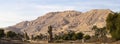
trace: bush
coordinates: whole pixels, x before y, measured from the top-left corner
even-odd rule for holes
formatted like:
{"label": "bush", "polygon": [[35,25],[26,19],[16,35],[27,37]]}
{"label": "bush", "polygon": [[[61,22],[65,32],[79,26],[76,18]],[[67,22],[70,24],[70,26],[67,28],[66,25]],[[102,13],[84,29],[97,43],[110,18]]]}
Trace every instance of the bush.
{"label": "bush", "polygon": [[78,38],[79,40],[82,39],[84,34],[81,32],[80,32],[75,35],[77,40]]}
{"label": "bush", "polygon": [[62,39],[62,36],[58,35],[55,35],[54,38],[54,40],[58,40]]}
{"label": "bush", "polygon": [[63,40],[75,40],[76,38],[76,36],[74,35],[76,35],[74,31],[69,31],[67,35],[66,33],[63,37]]}
{"label": "bush", "polygon": [[0,29],[0,38],[4,37],[5,36],[4,29]]}
{"label": "bush", "polygon": [[45,35],[41,34],[38,35],[34,37],[33,36],[33,40],[41,40],[45,39]]}
{"label": "bush", "polygon": [[69,36],[70,35],[66,34],[64,35],[63,35],[62,39],[65,40],[69,40]]}
{"label": "bush", "polygon": [[91,37],[89,35],[85,35],[84,38],[86,40],[90,39]]}
{"label": "bush", "polygon": [[54,39],[57,40],[63,39],[64,40],[78,40],[82,39],[84,34],[82,32],[76,33],[74,31],[70,31],[66,34],[60,35],[55,35]]}
{"label": "bush", "polygon": [[14,32],[10,31],[8,31],[6,35],[8,38],[13,38],[17,36],[18,35]]}

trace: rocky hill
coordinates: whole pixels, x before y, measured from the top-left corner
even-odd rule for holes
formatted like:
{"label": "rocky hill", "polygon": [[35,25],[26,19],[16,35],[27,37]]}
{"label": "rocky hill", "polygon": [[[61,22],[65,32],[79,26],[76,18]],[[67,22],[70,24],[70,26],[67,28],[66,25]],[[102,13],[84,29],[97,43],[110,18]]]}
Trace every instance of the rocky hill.
{"label": "rocky hill", "polygon": [[105,19],[106,21],[106,17],[107,17],[109,13],[112,13],[112,11],[108,9],[94,9],[89,11],[82,13],[84,12],[82,12],[71,10],[60,12],[51,12],[46,14],[46,15],[38,17],[37,19],[30,21],[24,21],[17,24],[13,26],[10,26],[5,29],[10,30],[20,33],[23,33],[24,31],[28,33],[30,35],[36,35],[40,33],[44,33],[43,34],[47,33],[48,27],[49,26],[51,25],[53,28],[53,33],[67,32],[68,30],[72,30],[76,32],[79,32],[80,31],[86,34],[93,35],[94,32],[90,29],[95,25],[99,27],[104,27],[106,24]]}

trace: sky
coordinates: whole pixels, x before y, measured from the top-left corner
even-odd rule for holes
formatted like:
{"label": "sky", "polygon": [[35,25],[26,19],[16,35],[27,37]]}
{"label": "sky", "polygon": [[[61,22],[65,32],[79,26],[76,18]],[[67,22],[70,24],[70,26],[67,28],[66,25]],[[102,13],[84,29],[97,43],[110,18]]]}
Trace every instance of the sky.
{"label": "sky", "polygon": [[11,26],[23,21],[27,21],[25,20],[29,21],[33,20],[40,16],[42,16],[49,12],[63,11],[68,10],[72,10],[81,11],[83,12],[88,11],[92,9],[109,9],[115,12],[119,12],[120,10],[120,0],[0,0],[0,28],[3,27]]}

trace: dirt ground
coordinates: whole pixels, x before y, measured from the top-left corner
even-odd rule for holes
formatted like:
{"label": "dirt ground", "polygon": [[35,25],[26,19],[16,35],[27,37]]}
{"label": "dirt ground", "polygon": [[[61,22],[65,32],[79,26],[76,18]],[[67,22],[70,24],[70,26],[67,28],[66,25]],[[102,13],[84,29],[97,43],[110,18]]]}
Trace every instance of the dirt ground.
{"label": "dirt ground", "polygon": [[102,43],[98,42],[90,43],[82,43],[79,41],[66,41],[55,43],[49,43],[46,41],[37,41],[25,42],[18,40],[0,40],[0,44],[119,44],[120,42],[120,41],[118,41],[111,43]]}

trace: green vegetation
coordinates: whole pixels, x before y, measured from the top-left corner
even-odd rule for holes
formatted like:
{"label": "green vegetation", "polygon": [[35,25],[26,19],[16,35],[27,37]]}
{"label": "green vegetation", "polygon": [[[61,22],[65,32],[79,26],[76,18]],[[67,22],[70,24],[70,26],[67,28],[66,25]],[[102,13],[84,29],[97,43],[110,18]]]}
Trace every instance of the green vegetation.
{"label": "green vegetation", "polygon": [[59,39],[66,40],[81,40],[82,39],[84,34],[82,32],[76,33],[75,32],[70,30],[71,31],[67,31],[69,32],[65,34],[64,32],[63,35],[55,35],[54,39],[57,40],[61,40]]}
{"label": "green vegetation", "polygon": [[81,39],[82,39],[84,34],[81,32],[80,32],[76,34],[76,38],[80,40]]}
{"label": "green vegetation", "polygon": [[23,37],[24,36],[18,33],[17,35],[15,32],[11,31],[9,31],[5,33],[4,31],[5,30],[1,28],[0,31],[0,39],[4,38],[2,39],[8,38],[13,39],[17,39],[21,40]]}
{"label": "green vegetation", "polygon": [[5,36],[4,29],[0,29],[0,39]]}
{"label": "green vegetation", "polygon": [[14,32],[10,31],[8,31],[6,35],[8,38],[13,38],[17,36],[18,35]]}
{"label": "green vegetation", "polygon": [[112,36],[112,38],[117,39],[115,40],[120,40],[120,13],[112,13],[110,14],[109,14],[106,21],[107,22],[106,26],[107,24],[107,28]]}
{"label": "green vegetation", "polygon": [[48,26],[48,30],[49,38],[49,42],[52,42],[53,38],[52,27],[53,26]]}
{"label": "green vegetation", "polygon": [[84,38],[86,40],[90,39],[91,37],[89,35],[85,35]]}
{"label": "green vegetation", "polygon": [[61,38],[62,37],[55,34],[53,38],[55,40],[60,40]]}
{"label": "green vegetation", "polygon": [[62,36],[63,40],[72,40],[76,39],[75,36],[75,32],[73,31],[69,31],[67,35],[66,33],[63,37]]}
{"label": "green vegetation", "polygon": [[34,40],[42,40],[46,37],[42,34],[40,34],[32,38]]}
{"label": "green vegetation", "polygon": [[99,38],[102,37],[106,37],[107,32],[106,27],[100,28],[96,27],[98,26],[93,26],[92,30],[96,31],[95,32],[95,37]]}

